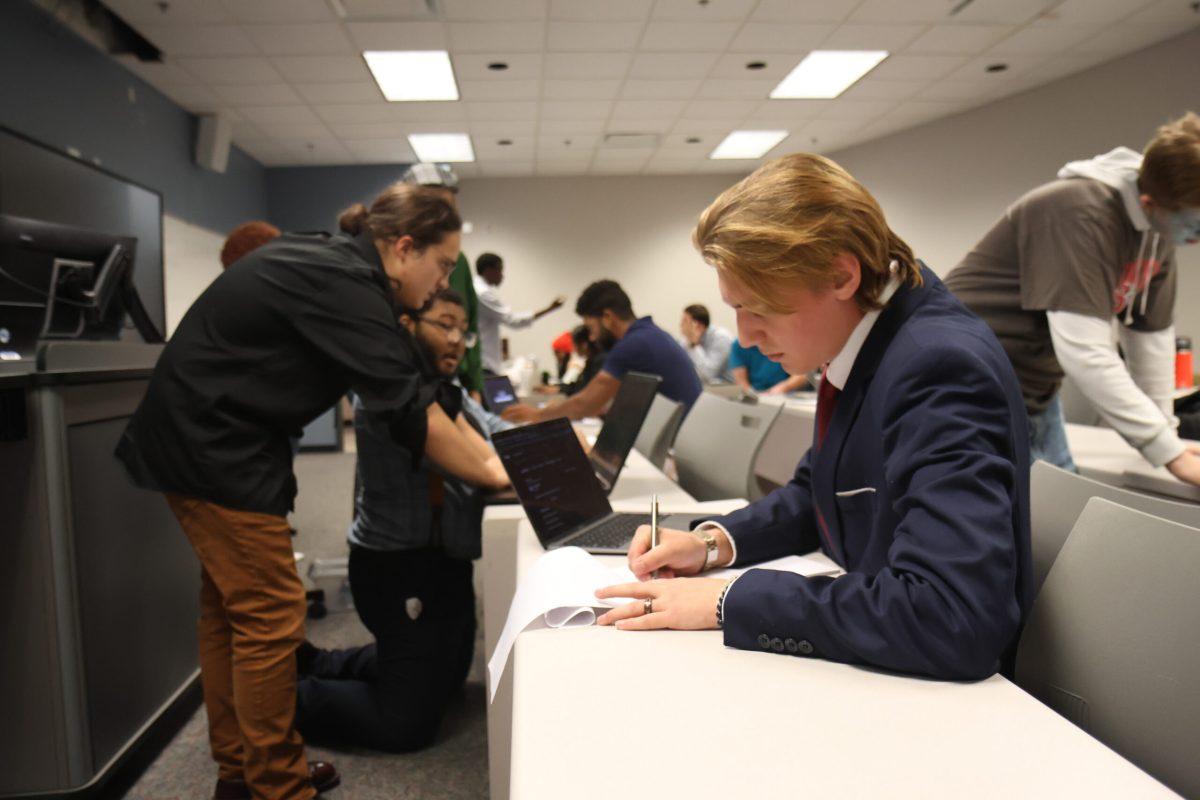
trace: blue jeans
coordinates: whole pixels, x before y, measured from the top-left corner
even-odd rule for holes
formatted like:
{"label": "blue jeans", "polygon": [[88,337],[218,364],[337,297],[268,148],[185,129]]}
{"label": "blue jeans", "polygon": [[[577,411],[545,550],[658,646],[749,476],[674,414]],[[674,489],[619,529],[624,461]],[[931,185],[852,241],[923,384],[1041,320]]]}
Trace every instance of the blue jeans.
{"label": "blue jeans", "polygon": [[1031,461],[1042,460],[1066,470],[1078,473],[1068,445],[1060,399],[1056,394],[1048,407],[1042,412],[1035,414],[1029,414],[1030,451]]}

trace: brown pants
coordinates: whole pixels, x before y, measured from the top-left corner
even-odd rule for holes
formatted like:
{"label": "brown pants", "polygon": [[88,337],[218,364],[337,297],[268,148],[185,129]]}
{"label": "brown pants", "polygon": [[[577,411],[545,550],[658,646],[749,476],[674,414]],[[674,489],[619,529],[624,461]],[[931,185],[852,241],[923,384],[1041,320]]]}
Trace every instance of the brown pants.
{"label": "brown pants", "polygon": [[296,686],[295,648],[304,640],[305,593],[295,567],[289,527],[283,517],[234,510],[189,497],[169,494],[166,498],[198,556],[202,570],[198,634],[201,675],[212,752],[222,779],[246,781],[255,800],[288,800],[313,798],[316,793],[309,782],[302,738],[295,728]]}

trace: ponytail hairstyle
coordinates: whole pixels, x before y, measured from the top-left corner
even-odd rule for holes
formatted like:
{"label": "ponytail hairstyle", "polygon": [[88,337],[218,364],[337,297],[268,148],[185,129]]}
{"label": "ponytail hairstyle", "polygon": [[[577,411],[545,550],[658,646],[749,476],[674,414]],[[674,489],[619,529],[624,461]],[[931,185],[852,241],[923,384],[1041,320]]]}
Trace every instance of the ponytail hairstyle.
{"label": "ponytail hairstyle", "polygon": [[[833,263],[843,253],[855,255],[861,266],[861,282],[854,298],[863,312],[883,307],[879,298],[893,276],[915,287],[923,284],[919,267],[910,247],[889,228],[879,205],[867,190],[835,162],[814,154],[796,153],[769,162],[724,192],[702,213],[693,232],[693,243],[705,261],[739,282],[766,309],[776,313],[791,313],[782,301],[780,290],[800,286],[815,290],[833,287],[837,278]],[[893,260],[897,265],[894,273],[889,269]]]}
{"label": "ponytail hairstyle", "polygon": [[446,235],[461,230],[462,222],[457,212],[445,198],[444,189],[412,185],[399,182],[388,187],[367,207],[357,202],[339,215],[339,229],[351,235],[370,233],[374,239],[387,241],[407,236],[412,238],[416,249],[420,251],[441,241]]}

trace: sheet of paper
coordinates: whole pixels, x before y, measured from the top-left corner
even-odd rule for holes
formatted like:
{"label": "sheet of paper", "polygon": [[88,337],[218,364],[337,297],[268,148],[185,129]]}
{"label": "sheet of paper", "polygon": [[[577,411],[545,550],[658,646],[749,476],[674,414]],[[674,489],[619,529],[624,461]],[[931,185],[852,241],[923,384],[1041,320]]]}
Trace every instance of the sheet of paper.
{"label": "sheet of paper", "polygon": [[592,625],[596,618],[595,609],[614,606],[629,602],[629,598],[617,598],[607,601],[598,600],[594,595],[597,589],[615,584],[635,581],[633,574],[625,567],[608,567],[580,547],[563,547],[543,554],[520,582],[515,593],[506,622],[488,664],[489,686],[489,701],[493,698],[514,643],[518,635],[541,616],[549,627],[570,627]]}

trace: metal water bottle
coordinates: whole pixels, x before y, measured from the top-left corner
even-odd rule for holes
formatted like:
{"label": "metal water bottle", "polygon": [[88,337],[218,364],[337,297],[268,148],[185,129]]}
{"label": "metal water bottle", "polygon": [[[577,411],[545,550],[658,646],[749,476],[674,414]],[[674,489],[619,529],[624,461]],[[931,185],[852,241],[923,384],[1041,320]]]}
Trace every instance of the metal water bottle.
{"label": "metal water bottle", "polygon": [[1177,337],[1176,342],[1175,373],[1175,385],[1176,389],[1192,388],[1194,384],[1192,342],[1189,337]]}

